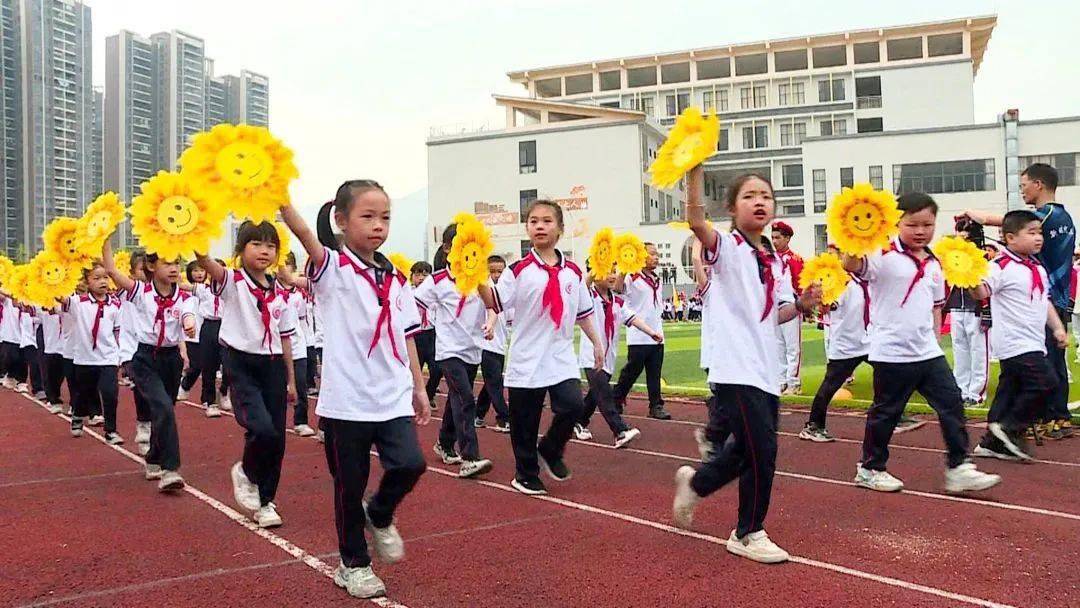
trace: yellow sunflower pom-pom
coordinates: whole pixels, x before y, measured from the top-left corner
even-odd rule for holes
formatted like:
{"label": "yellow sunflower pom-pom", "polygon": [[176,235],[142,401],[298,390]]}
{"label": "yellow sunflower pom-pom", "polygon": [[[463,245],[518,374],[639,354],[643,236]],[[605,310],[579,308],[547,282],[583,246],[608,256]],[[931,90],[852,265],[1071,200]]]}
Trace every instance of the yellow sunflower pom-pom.
{"label": "yellow sunflower pom-pom", "polygon": [[494,248],[494,244],[491,240],[491,233],[483,223],[474,217],[459,223],[457,233],[452,242],[451,249],[446,258],[459,293],[466,296],[475,293],[479,285],[489,279],[487,260]]}
{"label": "yellow sunflower pom-pom", "polygon": [[299,174],[293,162],[293,153],[265,128],[248,125],[219,124],[208,131],[197,134],[193,137],[191,146],[181,154],[180,162],[183,176],[197,189],[206,191],[216,206],[227,206],[238,216],[248,218],[255,222],[272,221],[280,207],[289,203],[288,185]]}
{"label": "yellow sunflower pom-pom", "polygon": [[978,287],[989,272],[989,265],[984,253],[973,243],[962,238],[953,236],[943,238],[931,249],[940,262],[945,280],[949,284],[955,287],[966,289]]}
{"label": "yellow sunflower pom-pom", "polygon": [[411,276],[411,269],[414,263],[413,261],[403,254],[399,252],[394,252],[389,255],[388,258],[395,268],[406,277]]}
{"label": "yellow sunflower pom-pom", "polygon": [[114,266],[124,275],[130,276],[131,253],[126,250],[121,250],[114,253]]}
{"label": "yellow sunflower pom-pom", "polygon": [[10,280],[15,264],[6,256],[0,255],[0,286],[5,285]]}
{"label": "yellow sunflower pom-pom", "polygon": [[619,273],[627,275],[638,273],[643,269],[648,257],[648,253],[642,240],[636,235],[632,233],[624,233],[616,237],[614,243],[616,267]]}
{"label": "yellow sunflower pom-pom", "polygon": [[55,305],[57,299],[65,297],[74,293],[82,274],[82,268],[71,264],[61,258],[54,252],[45,250],[39,253],[29,264],[28,273],[30,280],[30,287],[28,294],[34,302],[44,307],[50,307]]}
{"label": "yellow sunflower pom-pom", "polygon": [[288,255],[291,251],[291,233],[286,225],[283,222],[275,221],[273,223],[279,239],[278,257],[271,271],[275,272],[286,264]]}
{"label": "yellow sunflower pom-pom", "polygon": [[839,257],[831,253],[822,253],[806,262],[800,275],[799,282],[799,288],[805,290],[815,283],[820,284],[822,292],[822,303],[829,305],[837,301],[844,292],[850,279],[849,274],[844,269]]}
{"label": "yellow sunflower pom-pom", "polygon": [[680,115],[649,169],[652,176],[652,184],[661,188],[670,188],[676,183],[691,169],[700,164],[716,152],[719,136],[719,121],[714,112],[705,118],[697,107],[689,107]]}
{"label": "yellow sunflower pom-pom", "polygon": [[43,234],[44,249],[55,253],[62,259],[69,263],[88,268],[96,254],[100,255],[100,249],[96,252],[89,249],[88,242],[82,233],[80,221],[73,218],[61,217],[53,220],[46,228]]}
{"label": "yellow sunflower pom-pom", "polygon": [[126,211],[123,204],[115,193],[110,191],[98,196],[87,208],[83,216],[80,220],[80,231],[96,251],[90,255],[94,257],[100,254],[101,247],[106,239],[110,237],[125,217]]}
{"label": "yellow sunflower pom-pom", "polygon": [[212,240],[221,236],[223,222],[227,211],[224,206],[212,204],[205,191],[199,189],[180,174],[160,171],[157,175],[141,185],[142,194],[135,198],[131,206],[132,230],[148,253],[155,253],[163,259],[172,260],[181,258],[192,259],[196,253],[207,254]]}
{"label": "yellow sunflower pom-pom", "polygon": [[890,239],[898,233],[898,223],[902,215],[892,192],[875,190],[869,183],[858,183],[852,188],[845,188],[833,198],[826,211],[826,220],[829,237],[843,253],[859,257],[878,252],[888,246]]}
{"label": "yellow sunflower pom-pom", "polygon": [[603,280],[612,272],[616,262],[615,236],[611,228],[605,226],[594,235],[588,254],[590,273],[595,280]]}

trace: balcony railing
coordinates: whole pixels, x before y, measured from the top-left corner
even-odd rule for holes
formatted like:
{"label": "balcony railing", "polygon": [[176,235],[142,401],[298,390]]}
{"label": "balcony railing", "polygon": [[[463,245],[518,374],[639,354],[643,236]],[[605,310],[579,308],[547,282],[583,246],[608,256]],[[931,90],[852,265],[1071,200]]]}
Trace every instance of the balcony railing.
{"label": "balcony railing", "polygon": [[857,109],[865,109],[882,108],[882,100],[880,95],[873,96],[858,96],[856,104]]}

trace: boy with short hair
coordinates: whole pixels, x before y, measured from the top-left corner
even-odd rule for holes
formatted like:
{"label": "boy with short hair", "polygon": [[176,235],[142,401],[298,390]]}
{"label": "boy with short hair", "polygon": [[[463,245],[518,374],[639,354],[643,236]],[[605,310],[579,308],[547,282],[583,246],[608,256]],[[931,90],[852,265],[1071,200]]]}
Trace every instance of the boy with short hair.
{"label": "boy with short hair", "polygon": [[[483,384],[477,400],[475,425],[479,428],[484,426],[484,419],[490,406],[495,410],[496,423],[492,430],[502,433],[509,433],[509,412],[503,392],[503,381],[505,357],[513,311],[509,309],[505,309],[496,314],[492,311],[487,312],[492,338],[482,340],[481,369]],[[497,254],[488,257],[488,268],[491,281],[496,284],[506,267],[506,260]]]}

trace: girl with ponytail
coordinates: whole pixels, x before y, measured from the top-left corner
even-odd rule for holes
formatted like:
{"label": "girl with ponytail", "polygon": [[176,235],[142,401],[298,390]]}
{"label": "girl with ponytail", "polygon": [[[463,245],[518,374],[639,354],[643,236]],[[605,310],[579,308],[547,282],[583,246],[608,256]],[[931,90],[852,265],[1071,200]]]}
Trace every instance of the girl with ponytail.
{"label": "girl with ponytail", "polygon": [[[324,330],[323,372],[316,412],[324,438],[327,463],[335,485],[335,517],[341,562],[333,581],[355,597],[370,598],[386,593],[384,583],[372,572],[364,525],[370,529],[375,552],[387,564],[404,558],[403,540],[393,524],[394,510],[415,485],[426,467],[413,423],[425,425],[430,421],[429,400],[423,385],[414,338],[422,326],[410,284],[378,250],[388,236],[390,221],[390,200],[380,184],[370,180],[351,180],[339,186],[335,198],[320,209],[314,233],[291,205],[281,208],[281,217],[309,254],[306,278],[293,281],[298,287],[310,289],[318,302]],[[376,446],[384,473],[377,491],[364,502],[370,467],[369,450]],[[341,235],[334,234],[331,219]]]}

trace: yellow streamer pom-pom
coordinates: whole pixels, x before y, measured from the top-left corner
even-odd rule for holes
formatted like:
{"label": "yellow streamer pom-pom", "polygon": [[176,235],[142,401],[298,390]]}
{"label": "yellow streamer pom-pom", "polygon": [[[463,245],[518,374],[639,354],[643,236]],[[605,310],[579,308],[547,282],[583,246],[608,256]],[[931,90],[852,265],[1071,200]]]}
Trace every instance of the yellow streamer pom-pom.
{"label": "yellow streamer pom-pom", "polygon": [[643,269],[648,258],[648,253],[642,240],[636,235],[632,233],[623,233],[616,237],[614,242],[616,267],[619,273],[628,275],[638,273]]}
{"label": "yellow streamer pom-pom", "polygon": [[123,204],[115,193],[110,191],[98,196],[87,208],[83,216],[80,220],[80,230],[89,244],[88,247],[94,250],[90,255],[95,258],[100,254],[101,248],[104,243],[113,233],[125,217],[126,211]]}
{"label": "yellow streamer pom-pom", "polygon": [[613,271],[616,261],[615,236],[611,228],[606,227],[599,230],[594,236],[588,254],[590,273],[595,280],[603,280]]}
{"label": "yellow streamer pom-pom", "polygon": [[283,222],[275,221],[273,223],[279,239],[278,256],[274,265],[270,270],[275,272],[286,264],[287,258],[291,250],[291,232]]}
{"label": "yellow streamer pom-pom", "polygon": [[205,191],[200,190],[180,174],[160,171],[157,175],[141,185],[142,192],[131,204],[132,230],[148,253],[155,253],[163,259],[172,260],[181,258],[192,259],[196,253],[207,254],[211,241],[221,236],[226,212],[225,206],[212,204]]}
{"label": "yellow streamer pom-pom", "polygon": [[15,264],[6,256],[0,255],[0,286],[5,285],[10,280]]}
{"label": "yellow streamer pom-pom", "polygon": [[959,237],[952,236],[941,239],[932,250],[940,262],[945,280],[949,284],[955,287],[966,289],[978,287],[989,272],[989,265],[984,252],[971,242]]}
{"label": "yellow streamer pom-pom", "polygon": [[394,252],[389,255],[388,258],[395,268],[406,277],[411,276],[411,269],[414,262],[400,252]]}
{"label": "yellow streamer pom-pom", "polygon": [[799,282],[799,288],[805,290],[815,283],[821,285],[822,295],[822,303],[829,305],[837,301],[844,292],[850,279],[849,275],[844,269],[838,256],[831,253],[822,253],[806,262],[800,275]]}
{"label": "yellow streamer pom-pom", "polygon": [[27,295],[36,303],[44,307],[50,307],[55,305],[57,299],[69,296],[75,291],[84,269],[70,263],[58,256],[55,252],[44,250],[37,255],[29,264],[28,273],[30,284]]}
{"label": "yellow streamer pom-pom", "polygon": [[828,232],[831,239],[843,253],[859,257],[878,252],[887,247],[890,239],[898,233],[898,223],[902,215],[892,192],[875,190],[869,183],[860,183],[851,188],[845,188],[833,198],[826,211],[826,220]]}
{"label": "yellow streamer pom-pom", "polygon": [[447,261],[459,292],[463,295],[472,295],[479,285],[489,279],[487,260],[494,248],[490,231],[480,221],[474,218],[466,218],[458,224],[457,233],[452,242],[451,249],[447,257]]}
{"label": "yellow streamer pom-pom", "polygon": [[299,174],[293,162],[293,153],[265,128],[247,125],[218,124],[209,131],[196,134],[192,140],[192,144],[181,156],[182,173],[198,190],[205,190],[218,206],[227,206],[238,216],[250,218],[253,222],[272,221],[280,207],[289,203],[288,185]]}
{"label": "yellow streamer pom-pom", "polygon": [[66,262],[87,268],[96,254],[100,254],[100,249],[96,252],[88,251],[87,242],[81,231],[80,221],[73,218],[61,217],[53,220],[46,228],[43,234],[44,249],[55,253]]}
{"label": "yellow streamer pom-pom", "polygon": [[650,167],[649,171],[652,175],[652,184],[661,188],[670,188],[676,183],[690,170],[703,162],[716,152],[719,139],[719,121],[714,112],[705,118],[697,107],[688,107],[679,117]]}

